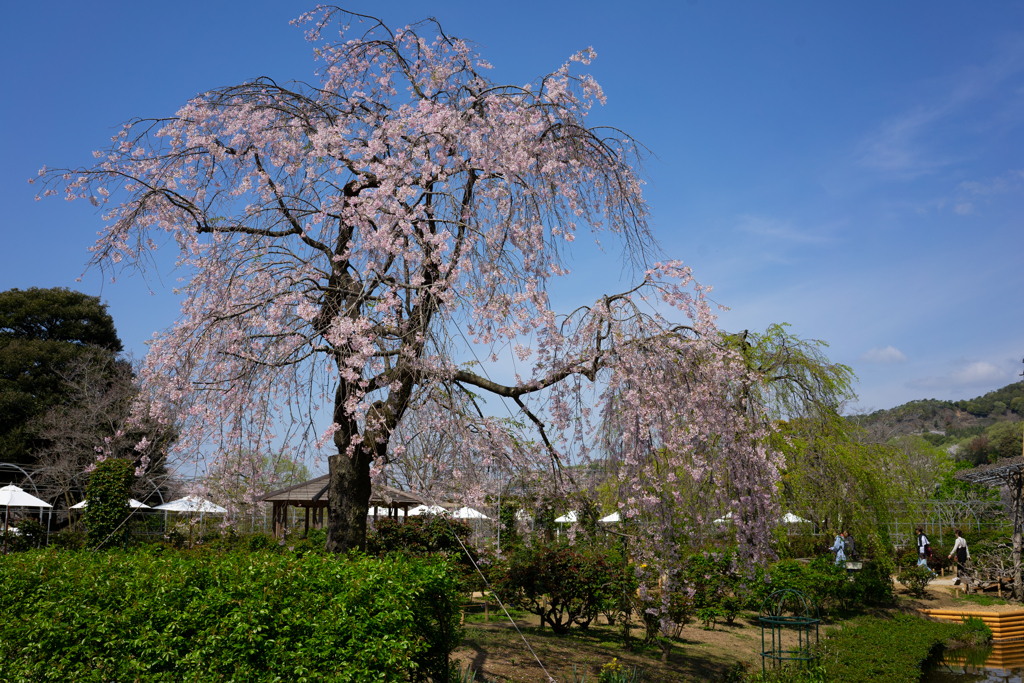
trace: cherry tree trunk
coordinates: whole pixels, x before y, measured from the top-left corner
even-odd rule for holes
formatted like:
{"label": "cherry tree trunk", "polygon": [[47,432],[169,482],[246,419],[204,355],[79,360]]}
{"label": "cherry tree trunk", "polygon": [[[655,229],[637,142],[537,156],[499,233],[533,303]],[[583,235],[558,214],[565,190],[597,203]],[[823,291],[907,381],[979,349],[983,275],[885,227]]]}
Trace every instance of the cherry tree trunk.
{"label": "cherry tree trunk", "polygon": [[326,548],[328,552],[341,553],[351,550],[365,550],[367,519],[367,515],[371,493],[371,477],[370,473],[371,457],[361,449],[357,448],[355,454],[350,457],[343,452],[329,457],[328,525]]}
{"label": "cherry tree trunk", "polygon": [[1022,510],[1022,492],[1022,485],[1024,485],[1024,472],[1018,471],[1008,478],[1009,487],[1011,491],[1014,525],[1012,544],[1013,578],[1013,598],[1019,601],[1024,600],[1024,585],[1022,585],[1022,567],[1021,562],[1022,540],[1022,526],[1024,526],[1024,510]]}

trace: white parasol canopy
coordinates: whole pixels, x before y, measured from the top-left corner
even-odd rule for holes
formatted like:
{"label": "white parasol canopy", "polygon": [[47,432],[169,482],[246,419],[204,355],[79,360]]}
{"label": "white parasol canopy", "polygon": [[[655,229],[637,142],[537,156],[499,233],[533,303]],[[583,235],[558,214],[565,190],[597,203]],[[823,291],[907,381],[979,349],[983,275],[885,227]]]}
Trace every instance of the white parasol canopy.
{"label": "white parasol canopy", "polygon": [[456,519],[488,519],[490,518],[483,513],[469,507],[465,506],[460,508],[452,513],[452,517]]}
{"label": "white parasol canopy", "polygon": [[157,506],[153,509],[157,510],[179,512],[189,512],[210,513],[214,514],[227,513],[226,509],[203,499],[197,496],[187,496],[187,497],[179,499]]}
{"label": "white parasol canopy", "polygon": [[[368,507],[367,517],[372,517],[377,516],[382,517],[386,517],[390,515],[391,509],[384,507]],[[397,507],[396,512],[398,517],[404,517],[406,513],[403,509]],[[409,513],[410,515],[414,514],[410,509]]]}
{"label": "white parasol canopy", "polygon": [[[130,499],[129,504],[131,508],[136,509],[143,508],[150,509],[151,506],[146,505],[135,499]],[[82,509],[87,507],[88,500],[84,500],[76,505],[71,506],[71,509]]]}
{"label": "white parasol canopy", "polygon": [[616,512],[597,520],[602,523],[617,523],[621,521],[620,513]]}
{"label": "white parasol canopy", "polygon": [[809,523],[809,520],[804,519],[797,516],[792,513],[788,512],[782,517],[782,522],[789,524],[805,523]]}
{"label": "white parasol canopy", "polygon": [[553,520],[557,523],[576,523],[578,520],[576,511],[571,511],[566,514]]}
{"label": "white parasol canopy", "polygon": [[430,506],[424,505],[419,505],[409,510],[409,516],[432,515],[437,515],[444,514],[448,512],[445,508],[435,505]]}
{"label": "white parasol canopy", "polygon": [[0,488],[0,507],[28,507],[51,508],[52,506],[44,501],[32,495],[27,493],[22,489],[14,485],[10,485]]}

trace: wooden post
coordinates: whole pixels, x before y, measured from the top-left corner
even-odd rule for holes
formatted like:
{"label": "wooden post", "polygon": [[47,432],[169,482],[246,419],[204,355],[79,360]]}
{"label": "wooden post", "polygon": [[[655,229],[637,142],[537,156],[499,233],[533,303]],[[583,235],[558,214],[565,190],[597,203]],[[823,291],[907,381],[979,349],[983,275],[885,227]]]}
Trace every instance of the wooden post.
{"label": "wooden post", "polygon": [[308,537],[308,533],[310,525],[310,514],[311,510],[308,504],[305,507],[305,516],[304,533],[303,538]]}

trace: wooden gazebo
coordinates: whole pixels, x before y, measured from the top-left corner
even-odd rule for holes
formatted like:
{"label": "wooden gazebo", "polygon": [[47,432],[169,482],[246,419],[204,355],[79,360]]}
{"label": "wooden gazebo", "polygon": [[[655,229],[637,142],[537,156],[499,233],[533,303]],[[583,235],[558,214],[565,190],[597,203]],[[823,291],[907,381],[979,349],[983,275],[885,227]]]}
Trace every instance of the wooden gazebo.
{"label": "wooden gazebo", "polygon": [[[274,536],[280,538],[287,526],[287,506],[305,508],[305,518],[304,533],[308,533],[311,523],[315,527],[323,526],[324,514],[328,504],[329,475],[325,475],[263,495],[256,501],[272,503],[272,517],[274,521]],[[407,514],[409,509],[427,503],[422,498],[410,492],[403,491],[386,486],[373,486],[369,503],[373,509],[387,508],[389,517],[396,517],[400,509]]]}
{"label": "wooden gazebo", "polygon": [[1010,490],[1013,518],[1012,554],[1013,566],[1013,597],[1017,600],[1024,600],[1024,585],[1022,585],[1022,567],[1021,563],[1022,545],[1022,527],[1024,527],[1024,513],[1022,497],[1024,493],[1024,455],[1011,458],[1004,458],[993,464],[982,465],[968,470],[963,470],[954,474],[955,478],[966,482],[991,486],[1006,486]]}

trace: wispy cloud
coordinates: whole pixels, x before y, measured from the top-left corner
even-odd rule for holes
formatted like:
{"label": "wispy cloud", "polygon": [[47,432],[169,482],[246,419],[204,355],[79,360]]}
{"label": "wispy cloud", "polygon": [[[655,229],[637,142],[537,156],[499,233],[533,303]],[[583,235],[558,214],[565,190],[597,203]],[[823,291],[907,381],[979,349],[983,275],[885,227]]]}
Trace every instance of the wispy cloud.
{"label": "wispy cloud", "polygon": [[[972,105],[997,95],[1005,100],[1006,82],[1024,71],[1024,38],[1015,36],[1003,42],[989,63],[964,68],[939,84],[941,91],[924,102],[882,122],[862,139],[855,155],[859,164],[885,174],[904,179],[911,179],[934,172],[958,160],[956,156],[940,148],[948,145],[950,121],[966,113]],[[1001,118],[1002,113],[988,108],[983,115],[990,123]]]}
{"label": "wispy cloud", "polygon": [[893,346],[890,345],[883,348],[879,347],[872,348],[861,355],[860,358],[861,362],[884,364],[899,363],[907,362],[907,358],[905,354]]}
{"label": "wispy cloud", "polygon": [[991,195],[1007,193],[1024,189],[1024,170],[1011,170],[997,177],[980,181],[966,181],[959,184],[959,189],[974,195]]}
{"label": "wispy cloud", "polygon": [[830,229],[820,228],[812,231],[798,228],[788,221],[781,220],[751,215],[742,215],[736,229],[748,234],[765,237],[775,241],[791,244],[812,245],[822,245],[834,242]]}
{"label": "wispy cloud", "polygon": [[907,384],[908,387],[916,389],[955,389],[991,385],[1001,382],[1009,381],[1011,374],[989,362],[982,361],[966,363],[944,375],[927,377],[910,380]]}

